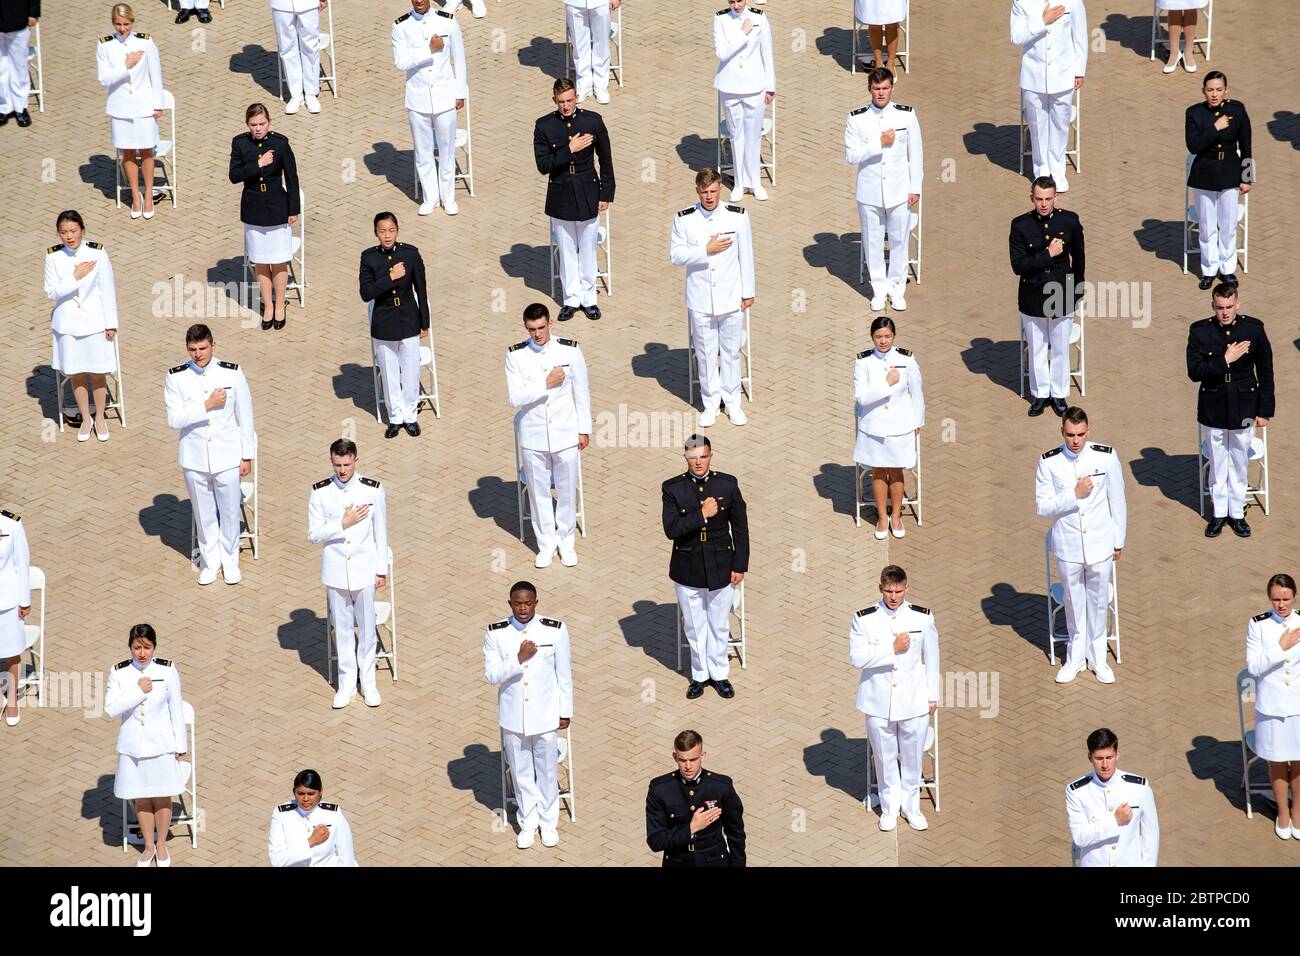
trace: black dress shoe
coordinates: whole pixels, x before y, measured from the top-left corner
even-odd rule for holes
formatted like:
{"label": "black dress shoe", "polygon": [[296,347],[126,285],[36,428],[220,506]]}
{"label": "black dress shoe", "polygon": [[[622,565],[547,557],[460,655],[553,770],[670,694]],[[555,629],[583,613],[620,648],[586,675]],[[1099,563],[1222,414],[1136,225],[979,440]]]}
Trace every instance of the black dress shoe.
{"label": "black dress shoe", "polygon": [[568,321],[572,318],[577,310],[577,307],[567,306],[560,307],[560,309],[556,317],[558,321]]}
{"label": "black dress shoe", "polygon": [[1219,273],[1218,278],[1223,282],[1227,283],[1235,288],[1239,285],[1239,281],[1235,274],[1227,274]]}
{"label": "black dress shoe", "polygon": [[384,438],[391,439],[397,436],[402,429],[402,424],[390,423],[386,428],[384,434]]}
{"label": "black dress shoe", "polygon": [[699,699],[704,693],[704,687],[699,681],[691,680],[688,685],[685,697],[689,700]]}
{"label": "black dress shoe", "polygon": [[1227,522],[1227,518],[1217,517],[1213,517],[1207,524],[1204,533],[1207,538],[1219,537],[1223,527]]}
{"label": "black dress shoe", "polygon": [[1042,415],[1049,401],[1047,398],[1039,398],[1035,397],[1031,402],[1028,411],[1028,417],[1036,417]]}
{"label": "black dress shoe", "polygon": [[280,330],[284,329],[287,323],[287,319],[282,318],[273,321],[273,326],[275,330]]}
{"label": "black dress shoe", "polygon": [[1217,276],[1202,276],[1199,281],[1198,288],[1203,291],[1209,290],[1216,280]]}
{"label": "black dress shoe", "polygon": [[212,16],[209,10],[205,9],[200,9],[195,12],[200,23],[205,24],[212,22]]}
{"label": "black dress shoe", "polygon": [[32,119],[28,110],[25,109],[15,114],[16,122],[18,126],[23,128],[30,127],[32,123]]}
{"label": "black dress shoe", "polygon": [[735,691],[729,680],[712,681],[713,685],[720,696],[725,699],[732,699],[735,695]]}
{"label": "black dress shoe", "polygon": [[415,422],[407,422],[402,426],[411,437],[417,437],[420,435],[421,431],[419,424]]}
{"label": "black dress shoe", "polygon": [[1228,522],[1234,532],[1238,537],[1245,538],[1251,536],[1251,529],[1246,521],[1244,517],[1240,518],[1228,519]]}
{"label": "black dress shoe", "polygon": [[192,9],[181,9],[174,20],[175,24],[182,24],[186,23],[194,12]]}
{"label": "black dress shoe", "polygon": [[600,309],[595,305],[585,306],[580,308],[589,320],[599,320],[601,317]]}
{"label": "black dress shoe", "polygon": [[0,115],[0,126],[6,125],[9,121],[15,114],[11,112],[8,112]]}
{"label": "black dress shoe", "polygon": [[273,320],[267,317],[267,311],[268,303],[264,303],[262,309],[262,313],[261,330],[270,330],[273,326]]}
{"label": "black dress shoe", "polygon": [[1063,418],[1068,408],[1066,401],[1062,398],[1053,398],[1050,403],[1054,413]]}

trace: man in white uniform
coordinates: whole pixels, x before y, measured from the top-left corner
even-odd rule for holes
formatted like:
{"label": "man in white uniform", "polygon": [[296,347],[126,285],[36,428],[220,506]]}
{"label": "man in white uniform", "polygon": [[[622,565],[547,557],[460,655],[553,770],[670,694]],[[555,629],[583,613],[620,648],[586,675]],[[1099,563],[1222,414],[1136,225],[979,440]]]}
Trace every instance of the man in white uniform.
{"label": "man in white uniform", "polygon": [[[392,49],[395,66],[406,74],[405,101],[415,152],[417,173],[424,193],[419,215],[428,215],[439,202],[449,216],[459,213],[454,194],[456,161],[457,110],[463,107],[468,94],[462,33],[451,12],[443,10],[430,13],[430,0],[412,0],[412,10],[394,20],[391,32]],[[436,141],[437,158],[433,155]]]}
{"label": "man in white uniform", "polygon": [[609,104],[611,13],[621,5],[621,0],[564,0],[567,30],[572,49],[579,103],[593,92],[598,103]]}
{"label": "man in white uniform", "polygon": [[717,12],[713,22],[713,45],[719,61],[714,84],[720,95],[732,148],[734,174],[730,202],[741,202],[745,188],[749,188],[757,199],[766,200],[768,195],[760,180],[760,162],[763,120],[766,106],[776,97],[771,27],[763,11],[747,9],[746,0],[728,0],[728,7]]}
{"label": "man in white uniform", "polygon": [[357,445],[348,439],[337,439],[329,447],[334,476],[313,484],[309,500],[308,535],[310,542],[324,545],[320,578],[326,587],[328,608],[337,644],[338,688],[331,705],[335,709],[346,707],[354,695],[359,680],[366,706],[377,707],[382,702],[375,683],[377,640],[374,603],[375,590],[387,584],[388,552],[386,498],[380,481],[356,475]]}
{"label": "man in white uniform", "polygon": [[210,0],[179,0],[180,9],[175,19],[175,24],[183,24],[187,22],[191,15],[197,14],[197,18],[201,24],[207,24],[212,22],[212,16],[209,10]]}
{"label": "man in white uniform", "polygon": [[[529,497],[531,520],[538,551],[534,566],[548,568],[558,548],[563,566],[576,566],[576,497],[580,452],[587,447],[591,431],[591,406],[586,363],[576,341],[552,337],[549,310],[539,302],[526,307],[522,317],[529,338],[508,348],[505,365],[509,402],[516,410],[515,429]],[[552,508],[550,489],[554,483],[557,498]]]}
{"label": "man in white uniform", "polygon": [[1159,844],[1159,824],[1153,792],[1146,777],[1117,770],[1118,742],[1116,735],[1109,728],[1100,728],[1089,735],[1087,742],[1089,759],[1093,766],[1093,771],[1069,784],[1065,792],[1067,818],[1071,839],[1078,857],[1078,865],[1084,867],[1157,867]]}
{"label": "man in white uniform", "polygon": [[685,295],[700,384],[702,410],[699,421],[700,427],[710,427],[716,420],[722,402],[732,423],[740,426],[747,422],[741,403],[741,354],[745,313],[756,297],[751,227],[742,205],[719,205],[723,179],[716,169],[700,170],[695,181],[699,202],[676,213],[670,239],[670,262],[686,267]]}
{"label": "man in white uniform", "polygon": [[296,114],[305,100],[309,113],[319,113],[321,109],[318,97],[320,90],[320,13],[325,10],[328,0],[270,0],[275,25],[278,53],[284,80],[291,96],[285,110],[286,114]]}
{"label": "man in white uniform", "polygon": [[1040,456],[1035,481],[1036,508],[1038,516],[1052,518],[1051,547],[1063,585],[1065,613],[1069,638],[1065,663],[1055,678],[1057,683],[1070,683],[1085,666],[1091,666],[1099,682],[1110,685],[1116,679],[1106,660],[1110,584],[1114,562],[1120,559],[1126,536],[1126,506],[1122,466],[1113,447],[1087,442],[1090,430],[1087,414],[1079,407],[1070,407],[1063,416],[1061,431],[1065,442]]}
{"label": "man in white uniform", "polygon": [[558,731],[569,728],[573,710],[570,639],[566,624],[556,619],[535,616],[538,595],[533,584],[522,580],[512,587],[509,596],[512,615],[489,625],[484,634],[483,651],[485,680],[499,688],[499,718],[505,757],[514,783],[520,828],[516,845],[522,850],[532,846],[540,824],[543,846],[554,847],[559,841],[557,826],[560,808],[557,771]]}
{"label": "man in white uniform", "polygon": [[213,584],[220,569],[227,585],[240,581],[239,561],[241,478],[249,476],[256,451],[255,425],[251,393],[239,364],[215,360],[213,335],[205,324],[194,324],[185,333],[190,362],[171,368],[165,380],[165,407],[169,427],[180,432],[178,457],[192,506],[200,559],[199,585]]}
{"label": "man in white uniform", "polygon": [[865,714],[869,739],[875,762],[881,807],[880,830],[894,831],[900,811],[914,830],[925,830],[929,826],[920,809],[921,770],[929,718],[937,709],[942,684],[936,623],[930,609],[906,603],[907,579],[903,568],[891,564],[881,571],[881,602],[855,613],[850,630],[850,658],[853,666],[862,669],[855,707]]}
{"label": "man in white uniform", "polygon": [[1067,146],[1074,90],[1083,84],[1088,54],[1088,33],[1083,0],[1013,0],[1010,19],[1011,42],[1022,47],[1020,83],[1032,152],[1033,177],[1052,176],[1060,193],[1070,187],[1065,176]]}
{"label": "man in white uniform", "polygon": [[31,122],[28,104],[31,91],[28,52],[32,29],[36,26],[40,16],[40,0],[3,0],[0,4],[0,126],[7,124],[10,118],[14,118],[20,127],[29,127]]}
{"label": "man in white uniform", "polygon": [[[892,102],[894,79],[889,69],[875,68],[868,74],[872,105],[855,109],[847,119],[844,137],[846,163],[857,166],[856,192],[863,247],[872,288],[871,309],[878,311],[884,308],[886,295],[896,310],[906,310],[905,294],[910,242],[910,210],[920,199],[923,177],[922,139],[918,120],[911,107]],[[887,275],[885,266],[884,240],[888,236],[890,254]]]}

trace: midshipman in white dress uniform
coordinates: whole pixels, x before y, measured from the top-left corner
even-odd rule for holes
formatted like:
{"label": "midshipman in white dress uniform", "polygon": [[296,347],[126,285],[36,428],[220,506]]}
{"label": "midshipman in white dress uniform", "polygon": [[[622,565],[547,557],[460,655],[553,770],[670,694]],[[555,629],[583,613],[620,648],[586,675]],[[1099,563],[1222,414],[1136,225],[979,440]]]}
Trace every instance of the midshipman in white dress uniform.
{"label": "midshipman in white dress uniform", "polygon": [[580,102],[593,93],[600,104],[609,104],[611,17],[612,10],[621,5],[621,0],[564,0],[567,32],[572,45],[576,90]]}
{"label": "midshipman in white dress uniform", "polygon": [[320,14],[326,8],[327,0],[269,0],[275,26],[277,47],[285,84],[291,97],[286,106],[286,114],[296,114],[305,100],[309,113],[319,113],[321,108],[318,98],[320,87]]}
{"label": "midshipman in white dress uniform", "polygon": [[[62,243],[47,249],[44,267],[44,289],[46,296],[54,302],[52,317],[53,345],[53,368],[69,376],[81,373],[101,374],[116,372],[116,352],[112,341],[105,336],[106,330],[119,328],[114,274],[107,252],[101,244],[83,238],[74,249]],[[73,271],[83,262],[94,262],[95,266],[78,280]]]}
{"label": "midshipman in white dress uniform", "polygon": [[[1291,576],[1278,574],[1269,581],[1269,594],[1274,609],[1253,616],[1247,625],[1246,646],[1246,667],[1255,681],[1255,753],[1271,763],[1284,764],[1300,760],[1300,615],[1294,611],[1295,583]],[[1299,793],[1291,799],[1300,800]]]}
{"label": "midshipman in white dress uniform", "polygon": [[[294,801],[276,806],[272,813],[268,835],[268,856],[273,867],[357,867],[351,830],[343,811],[335,803],[319,802],[310,811],[304,812]],[[328,835],[324,842],[312,847],[309,842],[312,833],[318,825],[328,828]]]}
{"label": "midshipman in white dress uniform", "polygon": [[1066,785],[1065,796],[1068,827],[1079,867],[1153,867],[1157,865],[1160,838],[1158,817],[1153,791],[1145,777],[1120,770],[1117,765],[1118,740],[1109,728],[1100,728],[1088,737],[1089,756],[1094,771]]}
{"label": "midshipman in white dress uniform", "polygon": [[[116,150],[155,149],[160,136],[154,112],[164,108],[164,89],[158,50],[148,33],[129,33],[124,37],[115,32],[100,39],[96,52],[98,82],[108,89],[106,112],[111,120],[112,145]],[[126,65],[126,58],[135,51],[144,54],[130,69]],[[146,189],[152,189],[152,183],[144,183]]]}
{"label": "midshipman in white dress uniform", "polygon": [[[191,766],[177,758],[188,751],[188,739],[184,718],[179,670],[170,660],[152,657],[142,668],[133,657],[118,663],[110,673],[104,701],[105,714],[121,719],[116,749],[119,756],[113,796],[122,799],[172,797],[183,791]],[[152,687],[147,693],[138,685],[142,677],[150,680]]]}
{"label": "midshipman in white dress uniform", "polygon": [[[857,426],[853,460],[864,467],[908,469],[916,465],[915,429],[925,426],[925,409],[921,375],[915,356],[907,349],[892,346],[886,353],[875,348],[858,353],[854,363],[853,379]],[[886,379],[891,368],[898,371],[898,380],[890,385]]]}
{"label": "midshipman in white dress uniform", "polygon": [[733,154],[733,188],[730,195],[731,202],[740,202],[747,187],[759,201],[768,198],[760,177],[762,130],[766,104],[776,93],[771,26],[763,11],[746,8],[746,0],[730,0],[728,7],[717,12],[713,21],[713,46],[719,62],[713,86],[720,94]]}
{"label": "midshipman in white dress uniform", "polygon": [[[1013,0],[1010,18],[1011,42],[1022,48],[1020,84],[1031,145],[1033,177],[1052,176],[1059,193],[1070,188],[1065,176],[1067,148],[1074,90],[1085,74],[1088,54],[1088,34],[1084,0]],[[1058,6],[1065,9],[1050,23],[1046,23],[1046,16]]]}

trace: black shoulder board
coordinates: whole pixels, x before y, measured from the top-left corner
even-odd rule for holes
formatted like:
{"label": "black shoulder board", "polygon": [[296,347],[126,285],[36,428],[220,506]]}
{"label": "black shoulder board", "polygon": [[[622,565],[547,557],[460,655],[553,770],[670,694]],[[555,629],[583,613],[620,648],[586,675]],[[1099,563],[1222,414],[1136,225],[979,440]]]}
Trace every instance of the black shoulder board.
{"label": "black shoulder board", "polygon": [[320,808],[331,811],[336,811],[339,809],[337,804],[324,802],[323,801],[318,804]]}
{"label": "black shoulder board", "polygon": [[0,514],[14,521],[20,521],[21,517],[18,515],[6,510],[2,510]]}
{"label": "black shoulder board", "polygon": [[150,39],[150,34],[138,32],[134,34],[137,38],[144,39]]}
{"label": "black shoulder board", "polygon": [[1105,445],[1093,443],[1090,443],[1090,447],[1094,450],[1101,453],[1107,454],[1113,452],[1113,447]]}
{"label": "black shoulder board", "polygon": [[51,254],[59,251],[64,248],[62,243],[49,247],[46,254]]}
{"label": "black shoulder board", "polygon": [[913,355],[913,351],[903,348],[895,347],[894,351],[895,351],[902,355],[910,357]]}
{"label": "black shoulder board", "polygon": [[929,608],[913,604],[909,606],[915,611],[923,614],[930,615],[931,611]]}
{"label": "black shoulder board", "polygon": [[100,42],[107,42],[113,40],[113,34],[105,36],[101,38]]}
{"label": "black shoulder board", "polygon": [[873,349],[867,349],[857,354],[856,359],[862,359],[869,356],[872,353]]}
{"label": "black shoulder board", "polygon": [[85,244],[91,248],[98,249],[103,249],[103,244],[99,242],[95,241],[87,241]]}
{"label": "black shoulder board", "polygon": [[[716,15],[721,16],[725,15],[729,13],[729,8],[725,8],[718,11]],[[111,39],[111,35],[110,37],[104,39]]]}
{"label": "black shoulder board", "polygon": [[550,627],[558,628],[561,627],[561,622],[557,620],[543,617],[540,620],[543,625]]}
{"label": "black shoulder board", "polygon": [[865,112],[869,109],[869,106],[863,106],[851,111],[850,115],[859,115]]}
{"label": "black shoulder board", "polygon": [[454,14],[444,10],[437,10],[438,15],[446,17],[454,20]]}
{"label": "black shoulder board", "polygon": [[856,612],[856,616],[861,616],[868,615],[876,611],[878,606],[874,605],[873,606],[866,608],[860,610]]}
{"label": "black shoulder board", "polygon": [[913,108],[910,106],[897,103],[893,103],[893,105],[896,109],[904,111],[912,111]]}
{"label": "black shoulder board", "polygon": [[518,350],[527,346],[529,340],[526,340],[515,344],[509,347],[508,351],[514,352],[512,351]]}
{"label": "black shoulder board", "polygon": [[166,659],[154,658],[153,657],[152,662],[162,666],[172,666],[170,660]]}
{"label": "black shoulder board", "polygon": [[756,9],[747,9],[746,13],[747,12],[762,15],[766,12],[762,10]]}
{"label": "black shoulder board", "polygon": [[380,481],[372,478],[362,477],[360,480],[362,484],[372,487],[377,488],[381,486]]}
{"label": "black shoulder board", "polygon": [[728,204],[726,204],[726,209],[733,212],[743,214],[745,213],[745,209],[743,206]]}
{"label": "black shoulder board", "polygon": [[290,812],[296,809],[296,803],[290,802],[291,803],[282,804],[277,806],[277,810],[281,812]]}
{"label": "black shoulder board", "polygon": [[317,482],[312,486],[313,490],[317,490],[323,488],[328,485],[332,480],[328,478]]}
{"label": "black shoulder board", "polygon": [[170,368],[169,370],[169,374],[175,374],[184,371],[188,367],[188,363]]}
{"label": "black shoulder board", "polygon": [[1059,446],[1048,451],[1043,453],[1041,457],[1045,459],[1049,458],[1058,454],[1061,452],[1061,448]]}
{"label": "black shoulder board", "polygon": [[557,341],[559,344],[571,347],[578,347],[578,341],[571,339],[557,337]]}
{"label": "black shoulder board", "polygon": [[403,22],[409,18],[411,14],[409,12],[400,16],[394,20],[394,24]]}
{"label": "black shoulder board", "polygon": [[121,669],[130,666],[133,660],[129,659],[119,663],[114,666],[114,669]]}
{"label": "black shoulder board", "polygon": [[509,624],[508,620],[501,620],[488,625],[488,630],[493,630],[503,628]]}
{"label": "black shoulder board", "polygon": [[1074,781],[1069,785],[1069,789],[1074,790],[1087,784],[1091,779],[1091,775],[1087,775]]}
{"label": "black shoulder board", "polygon": [[[679,211],[677,214],[678,217],[685,216],[693,213],[697,210],[695,206],[692,206],[685,209]],[[56,251],[52,249],[51,251]],[[55,247],[56,249],[59,247]]]}
{"label": "black shoulder board", "polygon": [[239,369],[239,365],[235,363],[223,361],[219,361],[218,363],[221,367],[233,370]]}
{"label": "black shoulder board", "polygon": [[[1271,612],[1263,612],[1251,618],[1253,621],[1260,622],[1266,620],[1271,616]],[[8,515],[8,512],[2,512],[7,515]]]}
{"label": "black shoulder board", "polygon": [[1127,782],[1135,784],[1144,785],[1147,783],[1146,778],[1135,774],[1123,774],[1123,779]]}

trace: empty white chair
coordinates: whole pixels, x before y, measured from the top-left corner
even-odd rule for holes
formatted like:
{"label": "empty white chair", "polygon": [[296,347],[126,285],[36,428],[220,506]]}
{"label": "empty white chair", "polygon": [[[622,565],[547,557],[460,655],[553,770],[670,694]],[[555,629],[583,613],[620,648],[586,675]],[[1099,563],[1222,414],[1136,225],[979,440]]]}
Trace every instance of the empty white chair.
{"label": "empty white chair", "polygon": [[[515,465],[517,496],[517,510],[519,518],[519,538],[521,542],[525,540],[525,529],[530,522],[532,506],[523,469],[521,452],[518,439],[517,427],[514,431],[515,441]],[[585,503],[582,474],[582,455],[579,453],[575,498],[575,519],[577,529],[583,539],[587,537],[585,514]],[[551,507],[551,498],[545,504]],[[552,481],[551,489],[555,487]]]}
{"label": "empty white chair", "polygon": [[38,706],[47,706],[46,693],[45,633],[46,627],[46,580],[43,569],[32,565],[29,569],[29,587],[32,594],[31,610],[24,622],[25,646],[30,653],[30,665],[20,665],[17,693],[24,696],[27,688],[34,688]]}
{"label": "empty white chair", "polygon": [[[287,301],[291,292],[297,294],[300,307],[305,307],[305,298],[307,287],[306,252],[306,242],[305,229],[308,216],[308,208],[304,190],[299,189],[300,212],[294,225],[294,233],[292,239],[292,254],[288,266],[288,279],[285,296]],[[246,249],[243,256],[243,267],[247,292],[245,307],[254,312],[252,298],[253,290],[258,288],[255,265],[248,260]]]}
{"label": "empty white chair", "polygon": [[[1051,534],[1050,529],[1045,538],[1045,552],[1047,599],[1047,626],[1050,663],[1054,666],[1058,663],[1055,648],[1057,643],[1069,643],[1069,634],[1065,624],[1065,601],[1064,584],[1054,580],[1055,569],[1051,549]],[[1106,636],[1108,644],[1113,643],[1116,664],[1122,664],[1117,579],[1117,564],[1112,564],[1107,611],[1107,629]]]}
{"label": "empty white chair", "polygon": [[29,42],[27,59],[31,76],[31,87],[29,98],[36,97],[39,112],[43,113],[45,109],[45,94],[44,85],[43,62],[39,21],[32,29]]}
{"label": "empty white chair", "polygon": [[[1214,0],[1209,0],[1207,6],[1198,13],[1197,32],[1204,30],[1204,36],[1196,36],[1192,47],[1201,46],[1205,61],[1211,60],[1213,8]],[[1163,44],[1168,50],[1169,44],[1167,22],[1161,23],[1161,14],[1168,12],[1160,10],[1153,0],[1153,11],[1149,60],[1154,61],[1156,57],[1156,49],[1163,37]]]}
{"label": "empty white chair", "polygon": [[[198,802],[196,721],[194,707],[187,701],[183,701],[183,715],[188,735],[188,754],[190,771],[186,787],[177,797],[181,812],[173,814],[171,826],[186,826],[192,847],[197,849],[198,833],[203,825],[203,817]],[[122,848],[124,853],[128,851],[128,844],[141,845],[143,841],[134,810],[134,800],[122,800]]]}
{"label": "empty white chair", "polygon": [[[571,822],[576,822],[576,797],[574,787],[574,767],[571,728],[557,731],[556,740],[558,753],[557,764],[557,773],[559,788],[559,800],[566,811]],[[508,807],[517,805],[513,782],[513,776],[505,756],[504,741],[502,737],[501,742],[500,777],[501,794],[500,817],[503,824],[508,821]]]}
{"label": "empty white chair", "polygon": [[[1066,162],[1072,165],[1076,172],[1081,172],[1081,89],[1076,89],[1073,95],[1070,124],[1067,135]],[[1023,93],[1018,90],[1017,94],[1020,98],[1020,142],[1019,173],[1024,175],[1026,160],[1032,159],[1032,150],[1029,131],[1025,111]]]}
{"label": "empty white chair", "polygon": [[[752,341],[750,315],[751,310],[747,308],[744,312],[744,325],[740,350],[741,358],[741,388],[747,401],[753,402],[752,351]],[[687,319],[688,331],[688,403],[693,405],[698,377],[696,363],[696,354],[693,341],[693,331],[688,313]]]}
{"label": "empty white chair", "polygon": [[1242,763],[1241,786],[1244,792],[1247,818],[1251,819],[1253,815],[1252,804],[1252,794],[1263,793],[1271,798],[1272,790],[1270,783],[1251,783],[1250,778],[1251,767],[1258,761],[1262,760],[1255,751],[1255,730],[1246,728],[1246,714],[1248,707],[1253,716],[1256,687],[1256,682],[1247,669],[1242,669],[1236,676],[1236,697],[1238,708]]}
{"label": "empty white chair", "polygon": [[[902,514],[910,510],[920,528],[923,524],[922,499],[922,467],[920,434],[914,434],[916,464],[911,469],[904,469],[904,495],[902,503]],[[871,495],[869,489],[872,478],[872,469],[855,462],[855,527],[861,527],[861,516],[863,508],[874,503],[874,499]],[[910,474],[912,490],[908,490]]]}
{"label": "empty white chair", "polygon": [[[455,160],[456,168],[453,180],[465,182],[470,198],[474,197],[472,148],[472,121],[469,95],[464,100],[464,123],[458,121],[455,140],[456,155]],[[423,202],[423,188],[414,156],[413,163],[415,187],[415,197],[417,202]],[[435,139],[435,159],[441,161]]]}
{"label": "empty white chair", "polygon": [[[1187,274],[1189,258],[1195,254],[1199,260],[1199,219],[1192,194],[1192,188],[1186,183],[1194,157],[1191,153],[1186,157],[1184,179],[1185,187],[1183,233],[1183,274]],[[1237,223],[1237,256],[1243,273],[1248,273],[1249,205],[1250,193],[1239,195]]]}
{"label": "empty white chair", "polygon": [[[777,179],[777,98],[773,98],[772,102],[767,106],[762,125],[759,171],[760,179],[763,171],[767,171],[771,185],[776,187]],[[722,175],[734,174],[734,168],[730,137],[722,104],[721,93],[717,98],[717,156],[716,167]]]}
{"label": "empty white chair", "polygon": [[[333,98],[337,99],[336,45],[333,39],[335,35],[333,24],[333,4],[328,4],[325,9],[327,16],[326,22],[321,24],[322,28],[319,33],[319,75],[321,83],[329,88]],[[283,65],[277,52],[276,56],[277,70],[277,87],[281,99],[287,99],[288,90],[283,73]]]}
{"label": "empty white chair", "polygon": [[[598,215],[597,230],[597,261],[596,286],[598,294],[603,282],[605,294],[612,296],[612,250],[610,206]],[[562,301],[560,262],[560,256],[555,234],[551,229],[549,239],[550,284],[553,299]]]}
{"label": "empty white chair", "polygon": [[[929,791],[936,812],[940,812],[939,736],[939,710],[936,709],[929,722],[924,743],[920,787],[921,792]],[[874,764],[874,755],[869,736],[867,742],[867,792],[863,802],[868,811],[880,806],[879,787]],[[929,757],[929,773],[924,760]]]}
{"label": "empty white chair", "polygon": [[[398,638],[397,607],[395,587],[395,564],[392,549],[388,548],[388,562],[385,588],[376,592],[374,605],[377,640],[377,666],[380,661],[387,661],[394,682],[398,679]],[[327,603],[325,615],[326,623],[327,679],[332,685],[337,673],[337,637]],[[387,600],[381,600],[380,595],[386,592]]]}
{"label": "empty white chair", "polygon": [[[621,6],[611,13],[610,40],[610,77],[615,80],[621,89],[624,85],[622,11]],[[568,33],[566,17],[566,31],[564,76],[573,78],[572,37]]]}
{"label": "empty white chair", "polygon": [[[239,546],[242,550],[243,542],[248,542],[255,560],[259,558],[260,532],[259,484],[259,464],[257,436],[255,432],[254,437],[254,448],[249,475],[240,479],[240,521]],[[196,573],[200,567],[200,553],[197,542],[197,532],[196,519],[192,509],[190,552],[191,563]]]}
{"label": "empty white chair", "polygon": [[[151,190],[154,195],[163,194],[169,197],[174,208],[178,207],[178,176],[176,156],[176,100],[170,91],[163,90],[163,110],[170,114],[170,138],[162,135],[164,128],[160,126],[160,138],[154,149],[154,183],[142,183],[142,189]],[[116,152],[116,207],[121,208],[123,194],[130,195],[130,184],[126,178],[122,152],[119,148]]]}
{"label": "empty white chair", "polygon": [[[852,44],[851,73],[856,73],[859,67],[867,71],[869,62],[874,66],[874,53],[870,48],[868,25],[856,19],[856,5],[853,0],[849,0],[852,12]],[[908,14],[899,26],[900,35],[895,56],[905,73],[910,73],[910,6]]]}
{"label": "empty white chair", "polygon": [[[919,199],[909,214],[908,259],[908,268],[917,286],[921,281],[922,239],[922,217],[923,199]],[[865,283],[867,274],[867,251],[864,238],[861,242],[859,266],[859,284]],[[887,264],[891,253],[887,234],[884,242]]]}
{"label": "empty white chair", "polygon": [[[420,362],[419,372],[420,378],[417,411],[426,403],[431,408],[436,418],[440,418],[440,410],[435,347],[432,331],[429,338],[419,346]],[[382,422],[381,410],[388,408],[377,356],[372,338],[372,376],[376,405],[376,422]]]}
{"label": "empty white chair", "polygon": [[[1247,485],[1245,510],[1253,503],[1259,507],[1267,517],[1269,513],[1269,474],[1267,437],[1268,431],[1266,427],[1256,429],[1249,449],[1247,465]],[[1204,514],[1206,501],[1211,499],[1209,452],[1208,440],[1202,426],[1198,425],[1198,435],[1199,513]]]}
{"label": "empty white chair", "polygon": [[[740,584],[734,588],[734,597],[730,617],[728,657],[734,652],[743,670],[748,666],[745,597],[745,583],[742,579]],[[683,650],[689,648],[682,613],[679,605],[676,614],[677,626],[676,646],[677,658],[676,670],[682,670]],[[689,663],[689,652],[686,657]]]}
{"label": "empty white chair", "polygon": [[[121,332],[112,339],[115,359],[115,371],[105,373],[106,387],[104,413],[115,412],[118,420],[122,427],[126,428],[125,413],[125,399],[122,378],[119,342]],[[56,368],[55,372],[56,386],[56,402],[59,428],[61,432],[66,429],[66,418],[79,416],[80,412],[75,403],[69,404],[66,397],[69,378]]]}
{"label": "empty white chair", "polygon": [[[1069,341],[1069,379],[1079,391],[1080,396],[1086,396],[1086,316],[1080,311],[1076,311],[1072,324]],[[1028,344],[1025,336],[1024,325],[1020,322],[1020,356],[1019,395],[1024,398],[1028,386],[1029,372]]]}

